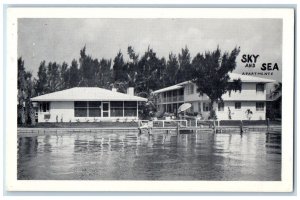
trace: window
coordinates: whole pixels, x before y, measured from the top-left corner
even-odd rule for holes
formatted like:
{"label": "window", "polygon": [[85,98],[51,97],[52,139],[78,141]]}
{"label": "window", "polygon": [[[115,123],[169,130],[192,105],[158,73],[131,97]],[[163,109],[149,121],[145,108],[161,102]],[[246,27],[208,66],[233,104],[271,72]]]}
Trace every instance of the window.
{"label": "window", "polygon": [[189,84],[187,88],[187,93],[188,95],[193,94],[194,94],[194,84]]}
{"label": "window", "polygon": [[256,84],[256,92],[264,93],[264,84],[263,83],[260,83]]}
{"label": "window", "polygon": [[137,116],[137,102],[133,101],[134,102],[124,102],[124,116]]}
{"label": "window", "polygon": [[224,111],[224,102],[220,102],[219,104],[218,102],[218,111]]}
{"label": "window", "polygon": [[201,102],[198,102],[198,112],[201,113]]}
{"label": "window", "polygon": [[88,116],[91,117],[101,117],[101,102],[97,101],[92,101],[87,103],[89,104],[88,108]]}
{"label": "window", "polygon": [[168,113],[172,112],[172,104],[167,104],[167,112],[170,112]]}
{"label": "window", "polygon": [[257,102],[256,105],[256,111],[264,111],[264,102]]}
{"label": "window", "polygon": [[85,101],[75,101],[74,104],[74,113],[75,117],[101,117],[101,102],[97,101],[93,101],[89,102]]}
{"label": "window", "polygon": [[173,104],[173,113],[177,114],[177,108],[178,110],[177,105],[177,104]]}
{"label": "window", "polygon": [[87,117],[87,102],[83,101],[76,101],[78,102],[74,102],[74,111],[75,117]]}
{"label": "window", "polygon": [[111,115],[109,116],[114,117],[123,117],[123,101],[114,101],[116,102],[111,102],[110,104],[111,108],[110,106],[111,110]]}
{"label": "window", "polygon": [[184,95],[184,89],[179,89],[179,95],[182,96]]}
{"label": "window", "polygon": [[209,112],[210,110],[210,108],[209,103],[203,103],[203,112]]}
{"label": "window", "polygon": [[49,112],[50,104],[49,102],[41,102],[40,105],[40,112]]}
{"label": "window", "polygon": [[235,109],[241,109],[241,102],[235,102]]}

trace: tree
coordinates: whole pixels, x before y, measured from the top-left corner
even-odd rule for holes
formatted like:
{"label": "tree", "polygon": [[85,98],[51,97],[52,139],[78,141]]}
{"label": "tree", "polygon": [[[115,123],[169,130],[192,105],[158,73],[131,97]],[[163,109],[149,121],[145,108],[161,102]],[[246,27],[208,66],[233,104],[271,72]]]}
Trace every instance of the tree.
{"label": "tree", "polygon": [[139,93],[143,92],[147,94],[151,93],[151,91],[155,90],[164,85],[161,85],[161,81],[163,68],[161,65],[163,64],[163,61],[157,57],[155,52],[149,46],[147,50],[138,62],[137,71],[136,83],[136,87],[137,93]]}
{"label": "tree", "polygon": [[78,67],[78,63],[74,58],[71,63],[71,65],[69,71],[69,86],[70,88],[75,87],[77,87],[79,84],[80,80],[80,76]]}
{"label": "tree", "polygon": [[26,81],[25,76],[26,72],[25,71],[24,62],[21,57],[18,60],[18,81],[17,85],[18,93],[18,104],[17,108],[18,112],[18,124],[25,124],[26,120],[25,115],[25,100],[26,90],[25,92],[26,85]]}
{"label": "tree", "polygon": [[21,57],[18,60],[18,82],[17,86],[18,90],[18,103],[17,107],[18,113],[18,119],[17,117],[18,124],[34,124],[35,121],[34,110],[30,100],[30,98],[34,96],[35,95],[34,88],[34,81],[32,80],[32,76],[31,72],[26,72],[25,69],[24,62]]}
{"label": "tree", "polygon": [[113,83],[112,82],[113,87],[117,88],[118,91],[121,92],[125,93],[128,86],[128,76],[127,71],[128,67],[123,58],[123,55],[120,50],[114,59],[113,62],[112,74],[113,73],[112,77]]}
{"label": "tree", "polygon": [[128,55],[130,60],[127,62],[128,70],[128,86],[131,87],[136,87],[136,82],[138,73],[137,72],[138,69],[139,55],[135,53],[133,47],[129,46],[127,50]]}
{"label": "tree", "polygon": [[112,81],[112,73],[111,66],[112,62],[113,61],[102,58],[100,61],[100,78],[99,76],[100,85],[98,86],[108,89],[110,88],[110,85]]}
{"label": "tree", "polygon": [[116,82],[121,82],[128,81],[127,70],[127,66],[124,61],[123,56],[123,54],[119,51],[113,61],[113,81]]}
{"label": "tree", "polygon": [[176,81],[176,76],[178,72],[179,66],[178,60],[176,55],[172,53],[169,54],[169,60],[168,58],[165,74],[164,80],[165,78],[165,84],[166,86],[170,86],[175,84],[179,82]]}
{"label": "tree", "polygon": [[192,81],[197,85],[197,91],[201,94],[206,94],[210,98],[210,102],[211,118],[216,117],[214,116],[213,103],[215,102],[222,101],[222,95],[229,91],[236,90],[234,91],[241,90],[241,79],[232,81],[234,82],[229,82],[230,78],[228,73],[233,71],[236,67],[236,58],[240,52],[240,48],[234,48],[230,54],[226,51],[222,56],[219,46],[215,51],[211,52],[205,52],[204,55],[199,53],[195,56],[192,62],[193,70],[193,77]]}
{"label": "tree", "polygon": [[80,65],[79,72],[80,70],[81,79],[79,85],[82,86],[86,86],[91,87],[96,86],[97,82],[97,78],[99,75],[100,70],[100,66],[98,60],[96,59],[94,59],[90,56],[86,54],[86,46],[84,46],[84,47],[80,52],[80,57],[79,61]]}
{"label": "tree", "polygon": [[40,64],[38,72],[36,87],[35,88],[37,95],[41,95],[45,93],[46,93],[47,85],[47,70],[46,66],[45,61],[42,61]]}
{"label": "tree", "polygon": [[180,51],[182,52],[178,55],[179,67],[179,68],[177,72],[176,78],[176,82],[179,83],[185,81],[191,80],[191,79],[193,75],[193,71],[191,63],[191,59],[189,51],[187,47],[185,47],[185,48]]}
{"label": "tree", "polygon": [[69,88],[70,83],[70,79],[68,65],[66,62],[63,62],[60,69],[59,68],[60,74],[60,80],[61,84],[60,85],[60,89],[65,89]]}
{"label": "tree", "polygon": [[47,92],[54,92],[60,89],[61,84],[60,75],[59,68],[60,70],[60,65],[55,62],[50,62],[48,63],[47,76]]}

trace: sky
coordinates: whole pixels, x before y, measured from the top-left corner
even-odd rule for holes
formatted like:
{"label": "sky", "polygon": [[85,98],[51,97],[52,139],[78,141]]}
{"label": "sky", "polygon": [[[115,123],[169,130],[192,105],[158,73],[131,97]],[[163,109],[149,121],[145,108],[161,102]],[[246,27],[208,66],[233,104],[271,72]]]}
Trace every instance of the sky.
{"label": "sky", "polygon": [[[126,55],[128,45],[132,46],[137,53],[141,55],[146,51],[149,45],[156,52],[158,57],[163,57],[167,58],[170,52],[178,54],[186,45],[190,51],[192,57],[199,53],[203,53],[206,51],[213,51],[219,46],[222,52],[231,51],[236,47],[240,47],[241,51],[237,59],[237,64],[236,73],[251,72],[267,72],[261,70],[262,63],[270,63],[271,68],[277,63],[279,70],[271,70],[272,75],[256,75],[262,77],[281,81],[282,65],[282,19],[103,19],[69,19],[26,18],[18,20],[18,57],[22,57],[25,62],[25,68],[37,76],[38,67],[41,61],[62,63],[64,61],[70,64],[73,59],[78,59],[80,55],[80,51],[86,44],[86,53],[94,58],[102,58],[113,59],[117,54],[119,50],[124,54],[124,58],[129,59]],[[250,55],[259,55],[254,68],[246,68],[244,63],[241,61],[243,54]]]}

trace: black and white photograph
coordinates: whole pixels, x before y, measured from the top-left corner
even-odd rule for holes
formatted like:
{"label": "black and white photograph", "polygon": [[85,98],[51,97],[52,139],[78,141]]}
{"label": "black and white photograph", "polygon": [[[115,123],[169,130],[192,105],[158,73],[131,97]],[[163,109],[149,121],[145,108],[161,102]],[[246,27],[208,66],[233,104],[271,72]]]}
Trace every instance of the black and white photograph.
{"label": "black and white photograph", "polygon": [[[44,14],[52,12],[50,8],[40,17],[36,14],[16,16],[13,22],[15,45],[13,61],[16,74],[11,92],[16,100],[9,103],[15,112],[13,120],[16,132],[10,132],[15,139],[15,144],[8,147],[15,149],[15,165],[12,169],[17,182],[34,182],[37,187],[39,181],[85,181],[130,181],[140,181],[155,184],[162,181],[177,183],[194,182],[209,183],[218,182],[238,185],[247,182],[254,186],[249,191],[276,190],[276,187],[264,188],[259,184],[280,184],[288,178],[289,182],[283,190],[291,190],[292,153],[283,155],[284,149],[292,147],[292,124],[282,124],[293,118],[282,113],[290,110],[287,106],[292,107],[292,98],[283,103],[283,86],[291,87],[293,74],[288,74],[283,79],[283,73],[294,68],[286,65],[294,61],[284,56],[290,51],[293,56],[293,49],[284,50],[291,41],[285,41],[287,28],[293,31],[293,10],[285,9],[291,23],[279,13],[276,18],[276,9],[267,17],[247,15],[239,17],[226,15],[215,17],[211,14],[207,17],[186,8],[185,13],[192,12],[191,17],[184,17],[170,14],[163,15],[145,11],[146,16],[135,17],[125,10],[122,15],[94,16],[86,9],[87,17],[73,17],[76,10],[65,12],[71,14],[67,17]],[[289,142],[283,143],[284,136],[289,136]],[[111,9],[115,14],[121,9]],[[194,185],[190,190],[197,190]],[[56,13],[64,13],[61,9]]]}

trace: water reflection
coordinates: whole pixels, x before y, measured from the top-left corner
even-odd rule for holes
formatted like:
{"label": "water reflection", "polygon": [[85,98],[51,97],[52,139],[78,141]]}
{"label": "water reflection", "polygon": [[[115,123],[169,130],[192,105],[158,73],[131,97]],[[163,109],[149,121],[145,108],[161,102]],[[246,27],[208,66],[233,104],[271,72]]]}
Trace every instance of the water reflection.
{"label": "water reflection", "polygon": [[198,132],[193,134],[176,135],[163,133],[150,135],[146,134],[126,133],[113,134],[109,133],[80,133],[56,136],[20,137],[18,141],[18,179],[61,180],[174,180],[281,180],[281,133],[266,133],[228,134],[215,134]]}

